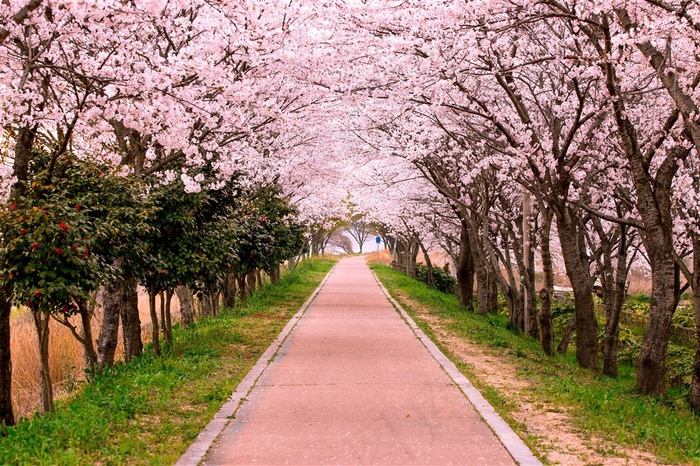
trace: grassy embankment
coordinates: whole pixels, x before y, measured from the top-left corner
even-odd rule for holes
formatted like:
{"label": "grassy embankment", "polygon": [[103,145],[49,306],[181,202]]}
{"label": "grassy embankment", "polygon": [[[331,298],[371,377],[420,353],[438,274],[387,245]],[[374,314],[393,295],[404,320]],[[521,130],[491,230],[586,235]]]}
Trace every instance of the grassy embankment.
{"label": "grassy embankment", "polygon": [[202,319],[188,329],[175,328],[173,345],[165,348],[161,358],[154,357],[149,347],[141,358],[128,364],[121,364],[87,384],[70,401],[58,403],[57,413],[20,420],[16,428],[10,428],[8,437],[0,437],[0,464],[170,464],[177,460],[221,406],[259,357],[321,281],[333,264],[333,260],[319,260],[302,264],[294,271],[285,275],[280,285],[266,288],[235,309],[225,310],[217,317]]}
{"label": "grassy embankment", "polygon": [[489,315],[484,317],[462,310],[455,296],[443,294],[384,265],[372,265],[373,269],[392,295],[397,299],[418,324],[455,363],[531,447],[537,450],[537,439],[528,436],[523,427],[513,420],[508,414],[514,407],[506,397],[479,380],[467,365],[457,359],[437,341],[429,325],[417,317],[410,302],[430,310],[432,316],[437,317],[451,335],[479,345],[517,367],[518,377],[528,383],[528,393],[534,400],[554,404],[572,415],[572,419],[582,432],[607,440],[616,444],[651,452],[666,462],[700,464],[700,420],[690,412],[683,394],[673,393],[668,398],[660,400],[638,395],[634,392],[635,383],[633,367],[621,365],[619,378],[614,379],[597,375],[577,367],[572,351],[565,356],[547,357],[534,339],[508,329],[505,315]]}

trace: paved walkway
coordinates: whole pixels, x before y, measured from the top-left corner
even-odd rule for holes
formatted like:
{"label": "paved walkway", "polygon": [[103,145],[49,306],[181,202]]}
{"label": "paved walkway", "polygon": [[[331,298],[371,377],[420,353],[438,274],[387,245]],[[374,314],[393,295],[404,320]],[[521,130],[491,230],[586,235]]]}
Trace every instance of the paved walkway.
{"label": "paved walkway", "polygon": [[516,464],[510,454],[434,357],[388,301],[362,257],[344,259],[337,265],[312,305],[286,340],[275,359],[264,371],[255,386],[204,458],[204,464],[295,464],[486,464],[491,465]]}

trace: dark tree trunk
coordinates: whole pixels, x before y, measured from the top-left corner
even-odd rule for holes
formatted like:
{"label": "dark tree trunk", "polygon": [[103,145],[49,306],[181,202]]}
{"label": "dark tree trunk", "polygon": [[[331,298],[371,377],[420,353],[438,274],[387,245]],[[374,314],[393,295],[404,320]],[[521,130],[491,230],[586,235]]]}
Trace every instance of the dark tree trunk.
{"label": "dark tree trunk", "polygon": [[496,314],[499,312],[498,299],[498,281],[492,278],[489,281],[488,290],[488,294],[487,307],[490,313]]}
{"label": "dark tree trunk", "polygon": [[84,359],[86,368],[90,371],[97,369],[97,353],[94,344],[94,339],[92,331],[92,318],[94,314],[94,304],[85,302],[81,300],[76,300],[76,301],[81,319],[82,329],[82,341],[84,352]]}
{"label": "dark tree trunk", "polygon": [[528,326],[527,326],[529,335],[534,338],[540,340],[539,322],[537,308],[537,303],[535,287],[535,271],[534,248],[530,248],[530,258],[529,258],[527,274],[528,278],[524,280],[523,287],[527,288],[526,299],[524,305],[527,309]]}
{"label": "dark tree trunk", "polygon": [[603,374],[613,377],[618,376],[618,369],[617,365],[618,355],[619,331],[619,321],[626,294],[627,266],[627,227],[624,225],[620,225],[620,241],[618,246],[617,267],[615,273],[614,288],[612,291],[612,296],[608,296],[606,300],[612,302],[606,302],[607,319],[603,343]]}
{"label": "dark tree trunk", "polygon": [[172,315],[171,311],[172,299],[174,292],[173,290],[167,290],[165,293],[165,304],[163,325],[164,329],[164,338],[166,344],[171,345],[172,343]]}
{"label": "dark tree trunk", "polygon": [[235,275],[230,271],[226,273],[224,278],[223,295],[223,306],[231,309],[235,307],[236,294],[237,290]]}
{"label": "dark tree trunk", "polygon": [[554,339],[551,308],[554,285],[554,276],[550,242],[551,240],[551,231],[552,215],[551,211],[544,211],[545,220],[540,233],[541,243],[541,250],[544,280],[544,286],[540,293],[540,308],[538,316],[540,331],[540,337],[541,345],[546,354],[550,355],[554,355]]}
{"label": "dark tree trunk", "polygon": [[574,292],[576,340],[576,358],[581,367],[596,370],[600,369],[597,338],[597,326],[590,273],[588,264],[584,264],[582,256],[583,245],[579,244],[581,235],[574,221],[574,214],[568,206],[561,206],[557,219],[557,223],[561,247],[566,270]]}
{"label": "dark tree trunk", "polygon": [[51,412],[55,410],[53,395],[53,388],[50,374],[49,353],[49,329],[50,313],[46,312],[33,310],[33,315],[38,338],[39,347],[40,365],[39,375],[40,381],[40,392],[41,408],[42,412]]}
{"label": "dark tree trunk", "polygon": [[158,293],[154,285],[150,285],[149,288],[149,308],[152,325],[151,338],[153,350],[156,356],[160,356],[161,354],[159,339],[159,325],[156,307],[156,297]]}
{"label": "dark tree trunk", "polygon": [[433,265],[428,253],[428,252],[422,242],[422,241],[418,240],[419,245],[424,257],[426,263],[427,271],[427,283],[430,287],[434,287],[435,283]]}
{"label": "dark tree trunk", "polygon": [[220,303],[220,293],[216,290],[214,286],[210,286],[208,292],[208,297],[210,304],[213,317],[214,316],[218,315],[219,311]]}
{"label": "dark tree trunk", "polygon": [[416,266],[417,256],[420,249],[419,241],[415,238],[411,238],[408,243],[408,247],[406,259],[407,261],[407,275],[412,278],[416,279]]}
{"label": "dark tree trunk", "polygon": [[211,304],[210,296],[207,289],[203,289],[198,295],[201,302],[202,316],[214,316],[213,310]]}
{"label": "dark tree trunk", "polygon": [[36,126],[32,127],[23,127],[18,130],[17,134],[17,138],[15,146],[13,166],[13,175],[18,179],[13,189],[13,195],[20,196],[24,195],[28,178],[29,163],[31,159],[31,155],[34,142],[36,138]]}
{"label": "dark tree trunk", "polygon": [[191,326],[194,322],[193,298],[191,289],[183,285],[177,287],[176,291],[180,304],[181,316],[181,320],[183,327]]}
{"label": "dark tree trunk", "polygon": [[120,313],[122,325],[122,334],[124,346],[124,361],[128,362],[142,354],[143,344],[141,337],[141,324],[138,303],[137,281],[133,279],[119,280],[121,293]]}
{"label": "dark tree trunk", "polygon": [[263,277],[261,269],[256,269],[255,273],[256,275],[257,291],[261,291],[264,285]]}
{"label": "dark tree trunk", "polygon": [[160,317],[160,330],[162,334],[164,341],[166,340],[167,327],[165,313],[166,313],[165,304],[165,292],[161,290],[158,294],[159,301]]}
{"label": "dark tree trunk", "polygon": [[270,278],[271,276],[271,282],[273,285],[277,285],[280,283],[281,277],[281,268],[280,264],[277,264],[272,268]]}
{"label": "dark tree trunk", "polygon": [[456,265],[457,285],[460,304],[468,310],[474,312],[473,302],[474,294],[474,281],[475,273],[474,262],[469,239],[469,233],[466,225],[462,223],[460,235],[460,246],[458,258]]}
{"label": "dark tree trunk", "polygon": [[557,352],[563,355],[567,353],[568,347],[576,329],[576,321],[575,317],[571,319],[566,328],[558,346],[557,347]]}
{"label": "dark tree trunk", "polygon": [[9,287],[5,286],[0,297],[0,436],[4,430],[1,426],[13,426],[15,422],[13,411],[11,391],[12,389],[12,370],[10,346],[10,324],[11,302],[10,298],[11,292]]}
{"label": "dark tree trunk", "polygon": [[664,392],[666,369],[666,353],[670,336],[671,320],[675,307],[675,287],[676,267],[672,257],[657,257],[663,255],[656,251],[648,252],[652,265],[652,287],[649,322],[644,337],[637,364],[637,388],[642,393],[654,396],[662,396]]}
{"label": "dark tree trunk", "polygon": [[696,234],[693,237],[693,273],[692,288],[694,311],[696,330],[696,348],[691,385],[690,398],[690,405],[692,410],[696,413],[700,413],[700,235]]}
{"label": "dark tree trunk", "polygon": [[97,363],[98,371],[102,371],[107,367],[114,365],[114,357],[117,344],[122,296],[121,280],[115,280],[106,284],[104,289],[103,298],[103,318],[98,341],[98,356]]}
{"label": "dark tree trunk", "polygon": [[[202,311],[203,315],[208,316],[216,316],[218,312],[219,302],[219,294],[212,285],[207,285],[201,294],[202,298]],[[247,276],[252,280],[249,283],[251,289],[255,289],[255,280],[256,282],[255,274]]]}
{"label": "dark tree trunk", "polygon": [[256,287],[256,277],[255,270],[253,269],[248,272],[246,276],[246,286],[245,288],[247,296],[251,296],[255,291]]}
{"label": "dark tree trunk", "polygon": [[242,303],[246,302],[248,295],[247,290],[246,279],[246,275],[241,274],[236,277],[236,278],[238,282],[238,292],[240,299],[241,303]]}
{"label": "dark tree trunk", "polygon": [[[476,271],[477,291],[477,313],[480,315],[487,315],[489,311],[491,278],[488,268],[484,263],[483,258],[480,254],[474,254],[474,262]],[[475,250],[474,245],[472,245],[472,250]]]}
{"label": "dark tree trunk", "polygon": [[[621,147],[624,151],[628,161],[637,197],[636,207],[644,226],[641,236],[652,271],[652,292],[648,326],[646,330],[637,364],[637,389],[644,394],[655,396],[663,396],[666,371],[666,355],[670,333],[672,315],[675,310],[675,293],[674,289],[675,275],[673,224],[671,213],[671,194],[674,177],[679,167],[679,162],[689,155],[689,150],[679,146],[667,150],[665,158],[656,171],[656,176],[652,178],[650,165],[656,148],[644,152],[640,145],[636,127],[626,114],[625,97],[619,87],[617,73],[614,62],[606,60],[602,66],[605,76],[605,85],[610,96]],[[679,113],[671,113],[664,124],[670,129],[677,121]],[[605,37],[609,37],[607,17],[603,16],[603,22],[599,25]],[[607,41],[599,49],[606,54],[611,53],[613,48],[611,41]],[[593,42],[599,40],[592,37]]]}

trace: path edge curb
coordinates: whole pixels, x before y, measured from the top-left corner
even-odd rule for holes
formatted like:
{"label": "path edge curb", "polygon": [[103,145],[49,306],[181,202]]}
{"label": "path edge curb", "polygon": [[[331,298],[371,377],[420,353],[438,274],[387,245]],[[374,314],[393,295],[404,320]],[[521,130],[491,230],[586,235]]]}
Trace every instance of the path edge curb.
{"label": "path edge curb", "polygon": [[459,370],[456,366],[435,344],[420,328],[404,309],[391,295],[372,269],[374,277],[384,294],[414,333],[447,374],[460,389],[504,446],[508,452],[520,466],[542,466],[541,462],[524,442],[503,419],[483,396]]}
{"label": "path edge curb", "polygon": [[215,441],[235,414],[242,403],[255,386],[258,380],[262,374],[272,362],[290,334],[311,306],[336,267],[335,264],[327,273],[320,283],[265,351],[238,385],[232,394],[184,453],[178,459],[174,466],[195,466],[199,465]]}

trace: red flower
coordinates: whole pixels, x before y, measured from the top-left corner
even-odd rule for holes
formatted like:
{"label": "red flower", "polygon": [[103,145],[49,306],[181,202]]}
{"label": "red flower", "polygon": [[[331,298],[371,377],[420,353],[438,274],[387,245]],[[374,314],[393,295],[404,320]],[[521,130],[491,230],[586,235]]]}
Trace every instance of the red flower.
{"label": "red flower", "polygon": [[87,258],[89,258],[90,254],[89,250],[87,248],[84,253],[84,256]]}
{"label": "red flower", "polygon": [[161,272],[161,274],[165,274],[166,273],[165,269],[162,269]]}
{"label": "red flower", "polygon": [[19,232],[22,236],[23,235],[26,233],[26,229],[23,228],[19,230]]}
{"label": "red flower", "polygon": [[34,251],[35,250],[39,248],[39,244],[38,242],[34,242],[31,247]]}
{"label": "red flower", "polygon": [[74,243],[71,247],[73,250],[77,250],[78,248],[79,247],[75,244]]}
{"label": "red flower", "polygon": [[60,253],[61,255],[63,251],[62,248],[58,247],[60,248],[56,248],[55,250],[56,254],[60,255]]}
{"label": "red flower", "polygon": [[69,310],[69,306],[67,305],[63,305],[61,310],[65,313],[66,312]]}
{"label": "red flower", "polygon": [[75,210],[79,211],[80,209],[80,205],[77,204],[74,206]]}
{"label": "red flower", "polygon": [[15,209],[16,211],[16,204],[14,203],[12,203],[10,207],[12,208],[10,209],[14,211]]}
{"label": "red flower", "polygon": [[69,230],[69,226],[64,222],[60,222],[59,225],[60,228],[65,231]]}
{"label": "red flower", "polygon": [[41,295],[41,294],[40,290],[36,290],[34,294],[35,298],[39,298]]}

